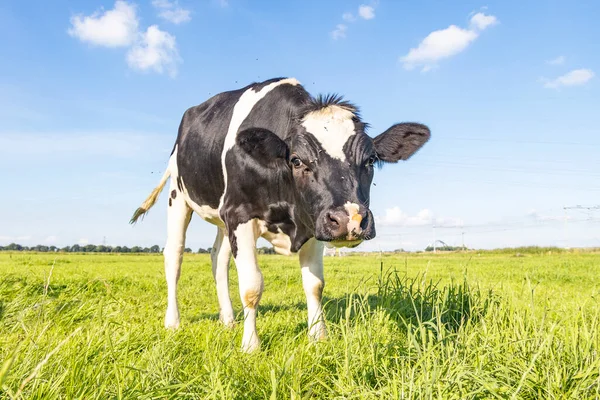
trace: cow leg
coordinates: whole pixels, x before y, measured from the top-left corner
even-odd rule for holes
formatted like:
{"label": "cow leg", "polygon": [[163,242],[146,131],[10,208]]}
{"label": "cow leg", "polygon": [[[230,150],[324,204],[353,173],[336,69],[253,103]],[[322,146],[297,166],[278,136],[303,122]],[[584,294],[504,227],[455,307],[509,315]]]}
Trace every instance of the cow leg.
{"label": "cow leg", "polygon": [[242,340],[242,351],[251,352],[259,349],[260,343],[256,329],[256,320],[257,308],[261,298],[263,289],[263,277],[257,263],[256,246],[256,242],[259,236],[259,227],[255,220],[251,220],[238,226],[235,230],[233,236],[230,240],[235,240],[237,251],[234,255],[238,276],[240,296],[244,309],[244,330]]}
{"label": "cow leg", "polygon": [[[190,221],[192,212],[191,208],[187,204],[180,192],[178,196],[169,198],[168,214],[167,219],[167,240],[163,251],[164,257],[165,270],[168,292],[168,303],[165,318],[165,328],[179,328],[180,320],[177,299],[177,283],[179,279],[182,260],[185,247],[185,243],[186,231]],[[177,186],[172,179],[171,188],[173,193],[177,193],[176,188]]]}
{"label": "cow leg", "polygon": [[299,252],[299,257],[302,273],[303,285],[307,300],[308,317],[309,337],[313,340],[320,340],[325,339],[327,335],[324,320],[321,301],[322,301],[322,294],[324,286],[323,265],[323,243],[318,241],[314,237],[302,246]]}
{"label": "cow leg", "polygon": [[228,327],[233,327],[235,318],[231,301],[229,294],[229,266],[231,255],[231,248],[229,238],[225,237],[223,228],[218,228],[217,236],[211,251],[212,270],[215,281],[220,311],[220,319],[223,324]]}

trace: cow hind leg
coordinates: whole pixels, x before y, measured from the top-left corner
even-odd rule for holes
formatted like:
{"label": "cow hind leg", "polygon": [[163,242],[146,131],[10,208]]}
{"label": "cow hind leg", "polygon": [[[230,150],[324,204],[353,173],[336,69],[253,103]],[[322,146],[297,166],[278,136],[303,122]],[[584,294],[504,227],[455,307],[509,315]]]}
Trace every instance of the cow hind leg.
{"label": "cow hind leg", "polygon": [[220,319],[223,324],[228,327],[233,327],[235,319],[229,291],[229,267],[231,256],[231,248],[229,238],[225,236],[223,228],[218,228],[217,236],[211,251],[212,271],[215,282],[220,311]]}
{"label": "cow hind leg", "polygon": [[299,252],[299,257],[302,273],[303,286],[307,300],[308,318],[309,338],[313,340],[323,340],[327,336],[322,307],[322,294],[324,286],[323,263],[323,243],[312,238],[302,246]]}
{"label": "cow hind leg", "polygon": [[185,244],[186,231],[190,221],[192,213],[191,209],[186,203],[183,195],[176,190],[177,184],[172,179],[167,218],[167,240],[163,251],[164,257],[165,271],[168,293],[168,303],[165,318],[165,327],[175,329],[179,327],[180,321],[177,298],[177,284],[179,279]]}
{"label": "cow hind leg", "polygon": [[259,228],[255,220],[251,220],[238,226],[234,231],[233,236],[230,240],[235,240],[237,251],[234,256],[238,276],[240,296],[244,309],[244,328],[242,340],[242,351],[247,352],[252,352],[258,350],[260,346],[260,341],[256,329],[256,318],[258,305],[262,296],[263,286],[263,277],[257,263],[256,246],[256,242],[259,236]]}

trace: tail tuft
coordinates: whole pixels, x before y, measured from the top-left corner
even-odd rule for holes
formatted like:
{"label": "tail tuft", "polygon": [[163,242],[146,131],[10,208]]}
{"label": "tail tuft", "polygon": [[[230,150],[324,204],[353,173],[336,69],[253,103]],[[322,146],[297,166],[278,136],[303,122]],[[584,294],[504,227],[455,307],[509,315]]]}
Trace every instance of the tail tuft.
{"label": "tail tuft", "polygon": [[134,224],[137,222],[138,218],[143,217],[148,210],[141,207],[140,207],[138,208],[137,208],[130,220],[129,222],[130,224]]}
{"label": "tail tuft", "polygon": [[154,205],[163,189],[171,172],[167,169],[161,180],[159,184],[151,193],[141,206],[137,208],[130,220],[130,224],[135,224],[139,218],[147,213],[150,208]]}

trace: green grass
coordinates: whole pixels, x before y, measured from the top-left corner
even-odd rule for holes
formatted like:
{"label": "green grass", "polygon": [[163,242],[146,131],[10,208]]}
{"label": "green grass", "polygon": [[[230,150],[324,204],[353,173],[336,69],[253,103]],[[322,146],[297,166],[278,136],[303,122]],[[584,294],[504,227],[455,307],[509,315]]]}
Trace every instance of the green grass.
{"label": "green grass", "polygon": [[[325,259],[325,309],[330,340],[311,344],[307,338],[305,301],[296,257],[265,256],[260,258],[266,284],[257,324],[263,348],[253,355],[239,352],[243,324],[230,331],[218,322],[218,307],[207,255],[185,255],[179,294],[182,326],[177,332],[167,331],[162,326],[166,302],[166,287],[163,276],[162,255],[127,255],[0,253],[0,398],[182,398],[374,398],[530,398],[600,398],[600,253],[505,254],[485,252],[462,254],[383,255],[383,275],[378,255]],[[231,293],[236,311],[240,311],[236,274],[232,267]]]}

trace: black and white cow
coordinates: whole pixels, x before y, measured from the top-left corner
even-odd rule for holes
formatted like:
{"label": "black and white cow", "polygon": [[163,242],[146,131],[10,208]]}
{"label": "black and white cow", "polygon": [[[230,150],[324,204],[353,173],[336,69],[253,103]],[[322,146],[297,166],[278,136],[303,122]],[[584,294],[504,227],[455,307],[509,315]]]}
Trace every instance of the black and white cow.
{"label": "black and white cow", "polygon": [[176,293],[187,228],[193,212],[219,227],[211,254],[212,266],[220,308],[220,319],[226,326],[234,325],[234,314],[228,290],[229,262],[233,254],[239,278],[239,288],[245,316],[242,349],[251,352],[259,347],[256,325],[256,312],[263,290],[263,278],[257,262],[256,243],[259,236],[268,240],[279,254],[299,253],[303,284],[307,299],[309,334],[314,340],[326,337],[321,302],[323,287],[323,242],[352,247],[375,236],[374,220],[369,207],[371,186],[375,164],[382,162],[394,163],[411,157],[431,137],[427,126],[415,123],[398,123],[373,139],[365,133],[366,124],[361,122],[356,107],[336,96],[312,97],[296,79],[277,78],[219,94],[184,113],[167,169],[159,184],[132,217],[132,224],[152,207],[169,178],[171,182],[168,203],[168,234],[164,251],[168,298],[165,324],[166,328],[178,328],[180,321]]}

